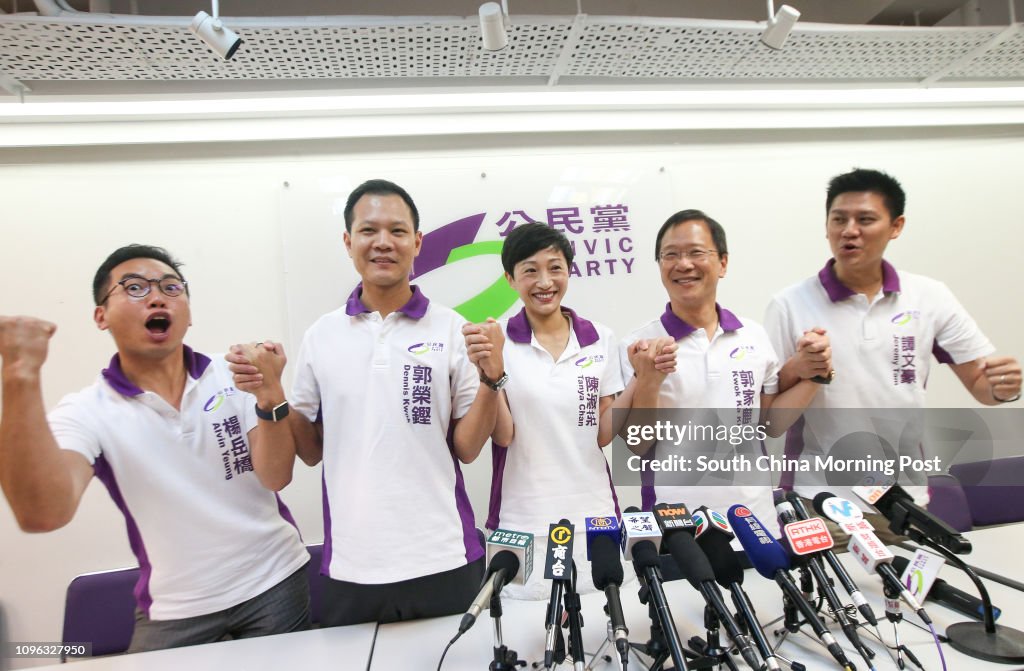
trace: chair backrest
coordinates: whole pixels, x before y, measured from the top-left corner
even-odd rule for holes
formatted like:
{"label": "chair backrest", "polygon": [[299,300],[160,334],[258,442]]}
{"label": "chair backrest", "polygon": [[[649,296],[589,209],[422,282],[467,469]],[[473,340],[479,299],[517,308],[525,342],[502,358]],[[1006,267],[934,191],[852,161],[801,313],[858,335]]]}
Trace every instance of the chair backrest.
{"label": "chair backrest", "polygon": [[73,579],[67,590],[62,638],[63,643],[91,643],[93,656],[121,653],[128,649],[133,634],[135,601],[133,591],[140,574],[138,567],[84,574]]}
{"label": "chair backrest", "polygon": [[1024,455],[994,459],[986,461],[955,464],[950,467],[950,472],[961,482],[970,510],[974,526],[981,526],[1024,521]]}
{"label": "chair backrest", "polygon": [[937,516],[960,532],[969,531],[973,528],[972,519],[966,495],[957,478],[951,475],[942,474],[928,477],[928,484],[930,499],[927,507],[928,511]]}
{"label": "chair backrest", "polygon": [[[134,613],[136,605],[133,591],[141,573],[138,567],[84,574],[73,579],[67,590],[62,639],[63,643],[82,642],[92,642],[92,656],[97,656],[121,653],[128,649],[133,634],[135,618]],[[310,587],[312,623],[317,624],[320,619],[320,601],[322,577],[319,573],[322,550],[322,544],[306,546],[312,558],[306,568]]]}

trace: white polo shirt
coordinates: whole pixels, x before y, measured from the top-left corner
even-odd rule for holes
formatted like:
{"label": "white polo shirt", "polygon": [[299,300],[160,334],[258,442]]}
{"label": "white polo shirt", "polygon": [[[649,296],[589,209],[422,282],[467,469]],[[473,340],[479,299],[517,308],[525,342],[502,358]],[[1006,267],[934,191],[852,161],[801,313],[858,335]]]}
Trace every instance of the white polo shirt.
{"label": "white polo shirt", "polygon": [[[795,353],[796,343],[806,330],[816,326],[826,329],[830,341],[836,378],[818,391],[801,420],[790,429],[786,445],[786,457],[826,455],[841,438],[857,431],[879,432],[892,445],[903,443],[902,453],[907,449],[908,435],[884,435],[884,423],[875,422],[866,427],[863,415],[845,409],[896,409],[925,407],[925,393],[933,353],[940,363],[965,363],[991,354],[996,350],[946,286],[933,279],[896,270],[883,260],[883,290],[869,302],[865,295],[853,292],[837,279],[833,258],[817,274],[775,295],[766,312],[766,327],[774,345],[786,360]],[[810,498],[825,490],[858,502],[848,486],[828,482],[828,473],[812,469],[807,472],[786,472],[781,483]],[[917,502],[922,505],[928,502],[927,487],[909,487]],[[911,442],[915,449],[922,449],[919,431]],[[872,457],[883,457],[880,447]]]}
{"label": "white polo shirt", "polygon": [[364,584],[386,584],[425,576],[461,567],[483,555],[457,457],[447,441],[451,419],[464,417],[476,396],[480,378],[468,358],[461,330],[464,320],[452,310],[431,303],[417,288],[405,306],[383,318],[360,302],[361,284],[351,294],[345,307],[324,315],[305,333],[298,359],[291,405],[313,422],[322,416],[324,436],[323,469],[324,550],[322,572],[334,579]]}
{"label": "white polo shirt", "polygon": [[[524,309],[504,324],[507,336],[503,352],[509,380],[505,388],[515,428],[514,438],[508,447],[493,445],[493,464],[488,529],[500,528],[533,533],[541,549],[550,524],[567,517],[582,534],[586,517],[618,515],[619,510],[608,464],[598,441],[600,399],[623,391],[616,341],[610,329],[581,318],[572,310],[562,307],[571,322],[568,343],[556,361],[536,340]],[[585,559],[577,561],[580,577],[589,581],[590,566]]]}
{"label": "white polo shirt", "polygon": [[117,354],[92,386],[63,398],[47,418],[59,447],[81,453],[91,464],[125,518],[130,545],[142,571],[134,592],[140,609],[154,620],[180,619],[217,612],[239,604],[275,586],[307,562],[309,558],[288,509],[274,493],[262,486],[252,468],[248,434],[257,425],[254,396],[234,389],[231,373],[222,357],[213,360],[185,346],[187,378],[179,412],[157,394],[139,389],[124,376]]}
{"label": "white polo shirt", "polygon": [[[710,342],[704,329],[696,329],[675,315],[669,303],[661,317],[630,333],[622,342],[620,353],[623,377],[627,379],[634,374],[626,353],[629,345],[639,340],[670,336],[678,343],[676,372],[668,375],[662,384],[659,395],[659,409],[679,408],[735,410],[737,424],[756,424],[759,419],[761,393],[772,395],[778,393],[779,361],[764,329],[758,324],[746,318],[741,319],[718,305],[719,325]],[[703,505],[723,513],[733,504],[745,504],[762,520],[775,518],[770,479],[766,473],[764,485],[698,486],[659,485],[654,473],[645,470],[642,474],[642,510],[651,510],[655,503],[686,503],[691,509]],[[653,458],[661,459],[685,453],[685,443],[680,446],[656,444]],[[746,473],[742,482],[749,482],[757,476]]]}

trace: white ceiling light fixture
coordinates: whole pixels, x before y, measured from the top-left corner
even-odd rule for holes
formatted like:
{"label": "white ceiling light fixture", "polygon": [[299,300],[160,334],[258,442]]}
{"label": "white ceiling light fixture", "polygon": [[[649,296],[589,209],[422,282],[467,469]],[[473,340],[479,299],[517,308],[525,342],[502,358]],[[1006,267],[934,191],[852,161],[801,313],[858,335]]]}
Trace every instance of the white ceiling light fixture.
{"label": "white ceiling light fixture", "polygon": [[773,0],[767,0],[768,16],[767,25],[760,38],[760,42],[773,49],[778,50],[782,49],[793,28],[800,17],[800,12],[789,5],[782,5],[776,14]]}
{"label": "white ceiling light fixture", "polygon": [[219,7],[218,0],[212,0],[213,17],[203,11],[199,11],[193,19],[190,25],[190,30],[198,37],[211,49],[226,61],[231,59],[243,41],[235,32],[224,26],[219,16]]}
{"label": "white ceiling light fixture", "polygon": [[495,52],[500,51],[508,46],[509,40],[506,24],[506,20],[508,13],[507,0],[502,0],[500,4],[496,2],[486,2],[480,6],[479,13],[480,29],[484,50]]}

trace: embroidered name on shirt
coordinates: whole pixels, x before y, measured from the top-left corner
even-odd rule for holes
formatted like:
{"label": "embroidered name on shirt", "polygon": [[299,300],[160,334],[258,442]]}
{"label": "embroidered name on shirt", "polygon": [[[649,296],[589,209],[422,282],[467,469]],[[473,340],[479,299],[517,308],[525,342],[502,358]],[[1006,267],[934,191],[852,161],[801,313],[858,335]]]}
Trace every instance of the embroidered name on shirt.
{"label": "embroidered name on shirt", "polygon": [[752,370],[734,370],[732,373],[734,397],[735,405],[737,409],[737,422],[743,424],[749,424],[752,420],[754,399],[756,391],[754,387],[755,383],[755,377]]}
{"label": "embroidered name on shirt", "polygon": [[408,424],[419,424],[430,425],[432,421],[432,367],[423,365],[403,365],[402,405],[404,415]]}
{"label": "embroidered name on shirt", "polygon": [[578,413],[578,427],[597,425],[597,416],[599,381],[599,377],[582,375],[578,377],[578,398],[579,402]]}
{"label": "embroidered name on shirt", "polygon": [[220,422],[213,422],[212,427],[220,449],[225,476],[225,480],[231,480],[235,474],[240,475],[244,473],[253,471],[250,452],[237,415],[233,415]]}
{"label": "embroidered name on shirt", "polygon": [[893,336],[891,363],[893,367],[893,385],[916,384],[916,336]]}

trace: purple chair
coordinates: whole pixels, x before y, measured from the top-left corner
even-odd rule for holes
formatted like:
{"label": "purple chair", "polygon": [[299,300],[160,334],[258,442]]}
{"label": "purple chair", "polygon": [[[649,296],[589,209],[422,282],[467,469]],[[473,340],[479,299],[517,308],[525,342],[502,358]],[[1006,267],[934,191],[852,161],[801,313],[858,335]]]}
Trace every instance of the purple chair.
{"label": "purple chair", "polygon": [[[67,590],[62,639],[64,643],[92,643],[92,655],[98,656],[122,653],[129,648],[134,629],[136,603],[133,591],[141,573],[138,567],[84,574],[73,579]],[[319,624],[322,577],[319,573],[322,550],[322,544],[306,546],[312,560],[307,564],[306,571],[310,586],[310,603],[313,625]]]}
{"label": "purple chair", "polygon": [[943,474],[934,476],[929,476],[928,481],[930,500],[927,507],[928,511],[937,516],[959,532],[970,531],[973,527],[969,505],[965,493],[958,480],[952,475]]}
{"label": "purple chair", "polygon": [[963,488],[974,526],[981,526],[1010,523],[1024,520],[1024,456],[993,459],[986,461],[955,464],[950,467],[950,473],[958,479]]}
{"label": "purple chair", "polygon": [[74,578],[67,589],[62,639],[63,643],[92,643],[92,656],[98,656],[121,653],[128,649],[134,629],[134,616],[135,602],[133,591],[140,574],[138,567],[84,574]]}

